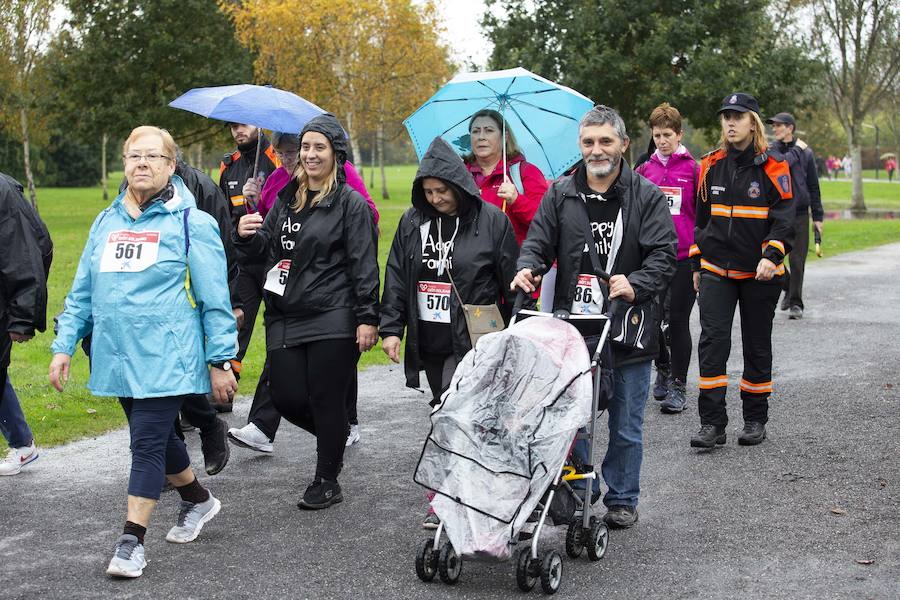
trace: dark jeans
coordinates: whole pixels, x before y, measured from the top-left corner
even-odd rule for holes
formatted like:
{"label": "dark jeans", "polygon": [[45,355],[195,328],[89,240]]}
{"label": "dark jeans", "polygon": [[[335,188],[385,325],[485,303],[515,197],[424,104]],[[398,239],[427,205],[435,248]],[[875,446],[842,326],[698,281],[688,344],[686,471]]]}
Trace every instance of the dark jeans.
{"label": "dark jeans", "polygon": [[771,337],[773,316],[780,292],[779,281],[760,282],[753,279],[728,279],[703,270],[701,277],[699,301],[701,332],[698,348],[700,375],[698,405],[701,423],[724,426],[728,421],[726,406],[727,377],[726,366],[730,354],[732,325],[735,309],[739,305],[744,367],[740,385],[744,421],[767,423],[768,417],[768,398],[772,391],[772,352]]}
{"label": "dark jeans", "polygon": [[11,448],[17,448],[29,446],[33,440],[33,435],[26,421],[17,397],[8,376],[7,370],[4,366],[0,371],[0,382],[2,386],[0,398],[0,430]]}
{"label": "dark jeans", "polygon": [[237,283],[238,293],[243,303],[244,321],[238,333],[238,352],[235,359],[240,363],[245,355],[251,339],[261,301],[263,296],[263,286],[265,279],[265,269],[263,264],[252,264],[246,265],[242,264]]}
{"label": "dark jeans", "polygon": [[693,286],[693,279],[690,259],[685,259],[677,263],[676,272],[665,293],[665,302],[668,325],[667,336],[660,336],[660,348],[667,347],[665,354],[669,357],[671,368],[671,376],[682,383],[686,381],[692,353],[692,341],[690,329],[690,317],[696,298],[696,293]]}
{"label": "dark jeans", "polygon": [[144,399],[119,398],[129,423],[132,459],[128,490],[129,495],[158,500],[167,475],[180,473],[190,466],[190,460],[184,442],[176,435],[175,420],[185,396],[175,396]]}
{"label": "dark jeans", "polygon": [[353,338],[316,341],[290,348],[273,350],[269,353],[271,393],[276,409],[287,420],[317,437],[317,455],[316,478],[336,480],[341,468],[348,431],[346,395],[359,355],[358,346]]}
{"label": "dark jeans", "polygon": [[789,266],[787,263],[785,274],[782,280],[782,289],[787,293],[789,306],[797,306],[803,308],[802,292],[806,260],[809,247],[809,238],[810,220],[808,211],[796,216],[794,223],[795,240],[789,256]]}
{"label": "dark jeans", "polygon": [[[264,365],[253,399],[247,421],[256,425],[270,440],[274,441],[281,420],[281,416],[272,400],[270,385],[270,368],[268,359]],[[347,409],[348,423],[352,425],[358,425],[357,405],[358,391],[358,374],[355,368],[347,390]]]}
{"label": "dark jeans", "polygon": [[423,354],[420,357],[423,365],[428,383],[432,393],[431,407],[437,405],[440,401],[441,395],[448,389],[457,366],[457,362],[454,354],[443,355]]}

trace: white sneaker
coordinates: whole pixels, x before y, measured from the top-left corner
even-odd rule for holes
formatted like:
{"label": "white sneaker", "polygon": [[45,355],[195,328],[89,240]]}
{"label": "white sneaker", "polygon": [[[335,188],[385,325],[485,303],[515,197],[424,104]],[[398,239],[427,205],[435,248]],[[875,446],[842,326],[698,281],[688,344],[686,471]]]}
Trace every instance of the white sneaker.
{"label": "white sneaker", "polygon": [[355,443],[360,441],[360,433],[358,424],[351,424],[349,433],[346,442],[346,447],[350,447]]}
{"label": "white sneaker", "polygon": [[249,423],[242,428],[230,428],[228,432],[228,438],[233,444],[261,452],[266,453],[272,453],[274,450],[273,442],[253,423]]}
{"label": "white sneaker", "polygon": [[144,568],[147,566],[143,545],[139,543],[136,536],[128,534],[123,534],[118,538],[115,549],[114,555],[109,564],[106,572],[109,576],[128,578],[136,578],[141,576]]}
{"label": "white sneaker", "polygon": [[210,493],[208,500],[202,503],[194,503],[182,501],[176,525],[171,528],[167,534],[166,541],[176,543],[187,543],[196,539],[202,529],[204,524],[217,515],[221,508],[221,502]]}
{"label": "white sneaker", "polygon": [[33,440],[30,445],[17,448],[10,448],[7,453],[6,457],[0,462],[0,476],[9,476],[18,474],[24,466],[36,460],[39,456],[38,450]]}

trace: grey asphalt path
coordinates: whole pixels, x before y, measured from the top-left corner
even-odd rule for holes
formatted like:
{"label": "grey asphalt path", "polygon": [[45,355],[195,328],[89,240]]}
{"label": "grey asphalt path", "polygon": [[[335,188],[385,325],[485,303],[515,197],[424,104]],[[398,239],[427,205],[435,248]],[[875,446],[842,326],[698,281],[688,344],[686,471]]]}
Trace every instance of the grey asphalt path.
{"label": "grey asphalt path", "polygon": [[[759,447],[738,447],[735,442],[741,423],[739,402],[731,401],[728,445],[709,454],[689,449],[688,439],[698,426],[695,399],[681,416],[661,415],[652,399],[647,405],[640,523],[632,530],[612,532],[608,556],[600,563],[566,559],[562,595],[567,598],[900,598],[900,353],[900,243],[811,264],[807,271],[807,310],[803,321],[790,321],[779,311],[775,327],[775,386],[768,440]],[[427,426],[426,396],[405,388],[399,368],[376,368],[360,376],[361,443],[348,451],[342,483],[347,501],[319,514],[300,511],[294,506],[314,471],[314,440],[288,424],[279,433],[274,457],[234,448],[230,464],[219,476],[201,478],[223,502],[222,511],[191,545],[171,545],[163,539],[177,512],[177,494],[164,496],[147,537],[148,568],[138,581],[111,581],[103,573],[123,521],[128,462],[127,435],[123,431],[49,450],[21,475],[0,480],[0,598],[28,598],[509,598],[517,595],[511,564],[465,563],[461,582],[455,587],[418,582],[413,571],[414,549],[423,537],[424,492],[410,481]],[[729,399],[736,399],[740,365],[739,342],[730,363]],[[563,551],[563,529],[553,530],[544,543]],[[244,399],[228,421],[242,425],[249,405]],[[201,466],[196,434],[188,436],[196,468]],[[693,366],[689,388],[694,396],[696,370]]]}

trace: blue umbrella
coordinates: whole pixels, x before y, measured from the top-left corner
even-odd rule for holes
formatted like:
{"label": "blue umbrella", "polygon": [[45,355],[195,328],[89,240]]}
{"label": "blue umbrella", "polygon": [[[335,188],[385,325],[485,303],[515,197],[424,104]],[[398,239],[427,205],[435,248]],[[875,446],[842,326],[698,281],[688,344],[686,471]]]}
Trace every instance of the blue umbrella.
{"label": "blue umbrella", "polygon": [[541,169],[545,176],[557,178],[581,158],[578,142],[578,124],[581,118],[594,104],[590,99],[569,88],[559,85],[521,68],[500,71],[459,74],[446,84],[408,118],[404,122],[420,160],[433,139],[440,136],[450,143],[462,154],[471,151],[468,128],[470,117],[481,109],[493,109],[503,114],[527,160]]}
{"label": "blue umbrella", "polygon": [[198,114],[206,117],[229,122],[249,124],[274,131],[289,133],[300,133],[306,123],[311,119],[325,112],[322,108],[293,93],[268,86],[242,84],[234,85],[192,89],[171,102],[169,106]]}

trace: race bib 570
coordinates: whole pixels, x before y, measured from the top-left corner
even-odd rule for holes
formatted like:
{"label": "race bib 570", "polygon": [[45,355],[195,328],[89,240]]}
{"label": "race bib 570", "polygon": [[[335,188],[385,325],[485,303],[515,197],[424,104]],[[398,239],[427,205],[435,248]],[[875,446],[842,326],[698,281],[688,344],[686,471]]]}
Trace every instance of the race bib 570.
{"label": "race bib 570", "polygon": [[155,264],[158,257],[160,237],[160,232],[156,231],[134,232],[126,230],[112,232],[109,234],[103,252],[100,263],[100,272],[140,272]]}
{"label": "race bib 570", "polygon": [[420,319],[428,322],[449,324],[451,322],[450,317],[450,302],[451,284],[443,282],[418,281],[417,298],[418,311]]}

